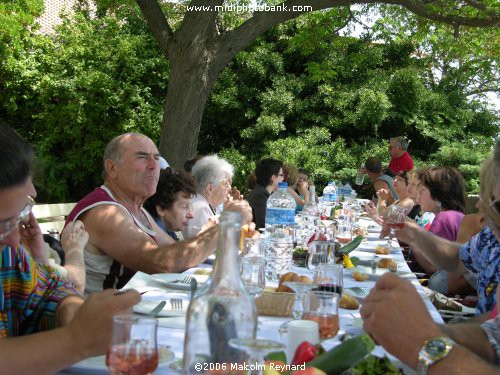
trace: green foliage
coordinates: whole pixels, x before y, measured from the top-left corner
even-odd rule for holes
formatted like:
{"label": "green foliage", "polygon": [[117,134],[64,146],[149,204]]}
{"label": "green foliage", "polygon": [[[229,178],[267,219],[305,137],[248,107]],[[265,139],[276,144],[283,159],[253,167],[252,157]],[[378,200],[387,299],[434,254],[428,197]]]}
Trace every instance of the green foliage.
{"label": "green foliage", "polygon": [[[320,24],[339,25],[345,15],[338,13],[333,21],[333,15],[319,12],[279,25],[239,55],[222,74],[213,91],[203,119],[200,149],[205,154],[226,147],[239,153],[238,165],[247,170],[251,168],[240,165],[243,156],[252,161],[271,156],[310,170],[317,185],[321,187],[332,179],[353,182],[356,170],[368,156],[377,156],[388,164],[387,141],[391,136],[406,135],[411,139],[410,151],[418,165],[453,165],[463,172],[469,192],[477,192],[479,163],[491,150],[494,138],[498,136],[498,114],[477,101],[469,100],[460,87],[447,92],[428,82],[432,67],[416,55],[416,42],[402,35],[386,44],[375,43],[369,38],[364,39],[342,38],[318,29]],[[220,103],[230,103],[226,110]]]}
{"label": "green foliage", "polygon": [[[368,156],[377,156],[388,164],[387,141],[390,136],[405,135],[411,139],[410,151],[417,165],[454,165],[464,174],[469,192],[478,191],[478,165],[491,150],[494,138],[498,137],[498,114],[476,98],[469,97],[470,91],[488,89],[488,82],[498,83],[498,30],[454,29],[424,21],[394,7],[381,7],[383,18],[360,38],[340,37],[337,31],[348,23],[350,13],[346,7],[308,14],[277,26],[236,56],[218,78],[205,109],[198,148],[199,154],[218,153],[236,166],[235,183],[243,192],[247,176],[260,158],[271,156],[308,169],[320,192],[326,182],[333,179],[352,183],[357,169]],[[97,18],[92,18],[83,1],[74,19],[67,19],[52,37],[31,34],[30,28],[43,6],[42,0],[0,1],[0,117],[5,118],[35,145],[42,171],[38,178],[40,200],[77,200],[101,182],[102,155],[105,144],[113,137],[126,131],[139,131],[158,141],[169,72],[168,63],[161,54],[133,0],[98,0]],[[179,4],[162,3],[174,31],[179,27],[186,0]],[[221,14],[217,21],[220,31],[234,28],[245,20],[245,15]],[[351,14],[365,13],[369,6],[363,6]],[[367,183],[361,190],[368,196],[370,191]],[[14,6],[17,13],[5,12]]]}
{"label": "green foliage", "polygon": [[159,139],[159,124],[162,118],[163,103],[168,77],[168,65],[157,49],[152,37],[147,33],[143,24],[130,13],[127,21],[108,16],[96,19],[88,19],[84,13],[76,13],[74,20],[66,19],[54,38],[35,36],[24,39],[25,47],[16,59],[11,58],[2,73],[15,78],[11,81],[1,82],[1,110],[14,126],[34,143],[43,171],[38,179],[39,191],[42,200],[74,200],[88,192],[101,182],[102,156],[105,144],[116,135],[129,131],[138,131],[148,135],[155,140]]}

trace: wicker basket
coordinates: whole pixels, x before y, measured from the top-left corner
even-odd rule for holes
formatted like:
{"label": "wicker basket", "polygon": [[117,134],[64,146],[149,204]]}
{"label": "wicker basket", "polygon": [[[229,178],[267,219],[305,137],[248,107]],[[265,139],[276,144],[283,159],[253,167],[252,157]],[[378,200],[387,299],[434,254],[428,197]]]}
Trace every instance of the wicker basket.
{"label": "wicker basket", "polygon": [[264,291],[262,295],[254,300],[255,301],[259,315],[272,316],[288,317],[292,316],[292,310],[295,299],[295,293],[274,292],[268,291]]}

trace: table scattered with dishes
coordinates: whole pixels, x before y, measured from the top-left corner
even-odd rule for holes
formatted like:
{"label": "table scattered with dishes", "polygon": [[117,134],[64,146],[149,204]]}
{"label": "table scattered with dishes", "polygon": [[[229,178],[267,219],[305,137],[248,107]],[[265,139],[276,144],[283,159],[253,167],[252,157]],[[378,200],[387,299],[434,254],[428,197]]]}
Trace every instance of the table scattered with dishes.
{"label": "table scattered with dishes", "polygon": [[[134,307],[134,314],[149,314],[162,300],[167,302],[157,315],[158,325],[159,363],[155,374],[178,374],[181,370],[185,329],[186,324],[185,319],[191,296],[189,277],[195,278],[199,288],[208,281],[212,265],[202,264],[198,267],[190,269],[182,274],[164,274],[148,275],[138,271],[124,289],[134,288],[142,294],[142,301]],[[359,264],[354,268],[343,270],[343,292],[353,297],[361,304],[379,277],[390,270],[386,268],[374,267],[381,259],[389,258],[397,263],[397,274],[409,280],[417,289],[434,320],[441,323],[442,319],[438,312],[431,303],[417,279],[410,270],[396,241],[392,241],[394,246],[387,255],[375,253],[376,247],[387,247],[387,239],[379,239],[381,227],[369,219],[362,217],[357,220],[357,225],[364,230],[365,238],[361,243],[349,256],[359,258]],[[335,337],[321,341],[326,351],[337,345],[346,334],[354,336],[362,332],[362,321],[360,317],[359,308],[354,310],[339,308],[338,313],[341,327]],[[267,316],[259,315],[258,322],[257,338],[287,343],[287,333],[282,330],[284,323],[294,319],[289,316]],[[104,356],[87,359],[60,373],[66,374],[82,374],[107,373]],[[379,356],[387,356],[406,373],[414,372],[378,345],[372,354]],[[294,265],[291,270],[299,275],[313,277],[312,271],[307,268]],[[356,270],[367,276],[366,280],[358,281],[352,276]],[[266,282],[266,288],[277,288],[277,282]]]}

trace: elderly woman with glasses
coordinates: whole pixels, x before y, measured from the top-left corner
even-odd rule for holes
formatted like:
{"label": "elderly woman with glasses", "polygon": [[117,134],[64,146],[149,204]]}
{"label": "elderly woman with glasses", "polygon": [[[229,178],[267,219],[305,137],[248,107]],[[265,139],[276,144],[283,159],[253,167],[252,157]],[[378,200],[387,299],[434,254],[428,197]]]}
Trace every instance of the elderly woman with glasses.
{"label": "elderly woman with glasses", "polygon": [[200,231],[205,224],[207,224],[210,218],[216,216],[216,208],[229,199],[231,190],[232,178],[234,174],[234,167],[225,160],[215,155],[210,155],[202,158],[197,161],[192,170],[192,176],[195,182],[196,194],[192,201],[193,213],[193,219],[189,221],[187,226],[182,232],[185,239],[189,239],[195,237]]}

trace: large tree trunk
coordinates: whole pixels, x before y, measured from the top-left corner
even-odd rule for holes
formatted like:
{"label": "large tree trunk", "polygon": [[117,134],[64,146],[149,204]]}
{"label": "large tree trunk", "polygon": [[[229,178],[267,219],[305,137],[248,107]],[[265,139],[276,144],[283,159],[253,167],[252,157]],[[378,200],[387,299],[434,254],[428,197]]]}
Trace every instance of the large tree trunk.
{"label": "large tree trunk", "polygon": [[196,155],[199,134],[204,108],[217,74],[210,69],[213,64],[211,53],[201,46],[192,47],[188,49],[179,48],[172,55],[170,69],[170,77],[161,132],[160,145],[160,153],[164,155],[171,167],[181,169],[185,161]]}

